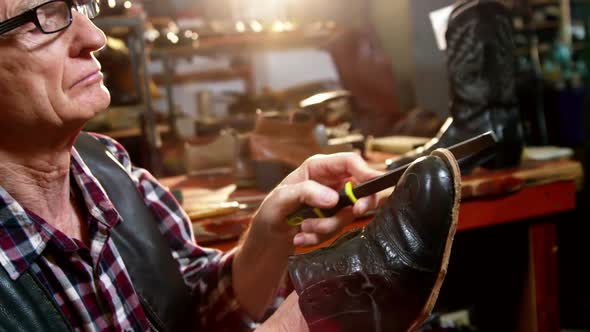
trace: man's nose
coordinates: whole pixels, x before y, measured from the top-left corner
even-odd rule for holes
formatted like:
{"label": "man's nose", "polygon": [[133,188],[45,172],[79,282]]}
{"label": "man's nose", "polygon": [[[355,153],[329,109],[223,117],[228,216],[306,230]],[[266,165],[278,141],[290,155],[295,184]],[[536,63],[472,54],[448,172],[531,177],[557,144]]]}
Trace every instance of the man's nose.
{"label": "man's nose", "polygon": [[84,51],[91,52],[97,51],[103,48],[106,44],[106,37],[103,31],[98,28],[88,17],[76,11],[72,11],[73,19],[72,26],[69,28],[74,30],[74,42],[72,45],[72,51],[75,52],[80,53]]}

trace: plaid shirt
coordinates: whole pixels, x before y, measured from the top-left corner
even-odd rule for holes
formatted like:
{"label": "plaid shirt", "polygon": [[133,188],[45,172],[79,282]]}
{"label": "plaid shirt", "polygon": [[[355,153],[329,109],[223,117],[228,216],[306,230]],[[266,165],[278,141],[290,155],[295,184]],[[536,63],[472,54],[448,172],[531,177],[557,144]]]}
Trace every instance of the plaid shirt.
{"label": "plaid shirt", "polygon": [[[52,294],[75,331],[149,331],[148,323],[123,262],[110,236],[110,230],[122,220],[102,188],[73,148],[70,173],[79,189],[87,208],[86,220],[89,233],[90,247],[78,240],[67,236],[38,216],[23,207],[0,186],[0,263],[13,280],[28,270],[35,274]],[[186,284],[196,293],[194,313],[200,318],[201,325],[195,329],[205,331],[238,330],[252,323],[239,306],[233,294],[231,274],[232,253],[225,254],[195,245],[189,219],[172,195],[158,183],[154,177],[145,170],[133,167],[126,152],[120,144],[106,137],[94,134],[97,139],[104,143],[128,172],[142,194],[146,204],[157,217],[160,230],[169,244],[173,256],[178,263]]]}

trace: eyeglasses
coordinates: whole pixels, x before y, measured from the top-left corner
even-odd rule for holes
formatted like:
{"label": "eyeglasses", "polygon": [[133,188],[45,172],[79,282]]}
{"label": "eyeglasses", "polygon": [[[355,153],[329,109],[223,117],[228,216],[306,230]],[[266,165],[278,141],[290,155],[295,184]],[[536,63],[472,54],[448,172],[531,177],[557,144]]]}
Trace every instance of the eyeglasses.
{"label": "eyeglasses", "polygon": [[71,25],[73,19],[72,12],[72,8],[91,19],[97,16],[99,12],[99,8],[98,1],[94,0],[51,0],[33,8],[17,16],[0,23],[0,35],[4,34],[23,25],[32,22],[42,32],[46,34],[56,33],[65,29]]}

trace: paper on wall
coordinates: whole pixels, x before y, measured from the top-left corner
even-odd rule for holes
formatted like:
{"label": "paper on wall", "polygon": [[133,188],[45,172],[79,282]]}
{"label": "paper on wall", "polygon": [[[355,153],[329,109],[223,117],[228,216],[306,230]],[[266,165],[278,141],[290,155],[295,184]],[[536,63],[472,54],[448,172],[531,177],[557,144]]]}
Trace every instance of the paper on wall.
{"label": "paper on wall", "polygon": [[446,40],[445,35],[447,30],[448,22],[450,16],[455,5],[451,5],[431,12],[429,15],[434,32],[438,47],[442,51],[446,50]]}

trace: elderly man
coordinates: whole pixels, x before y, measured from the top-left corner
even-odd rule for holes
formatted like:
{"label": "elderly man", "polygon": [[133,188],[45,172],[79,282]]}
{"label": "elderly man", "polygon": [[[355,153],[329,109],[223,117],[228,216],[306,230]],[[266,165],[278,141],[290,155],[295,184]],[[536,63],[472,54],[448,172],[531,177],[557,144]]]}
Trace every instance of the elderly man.
{"label": "elderly man", "polygon": [[[74,145],[85,122],[108,107],[110,97],[93,53],[105,46],[105,35],[90,20],[97,12],[97,4],[92,0],[0,0],[0,213],[0,326],[2,330],[46,330],[131,331],[167,329],[167,320],[158,317],[135,288],[143,276],[129,276],[134,267],[122,255],[126,241],[116,242],[112,236],[119,226],[133,221],[122,219],[114,203]],[[188,309],[189,317],[182,319],[185,328],[204,331],[238,330],[243,325],[261,318],[276,294],[278,286],[286,271],[287,259],[296,246],[314,245],[338,231],[356,215],[362,214],[374,205],[374,198],[363,199],[334,217],[305,223],[298,229],[287,226],[284,219],[302,202],[321,207],[333,206],[339,198],[334,189],[347,180],[363,181],[377,175],[360,157],[350,154],[311,158],[289,176],[266,199],[252,221],[251,227],[238,248],[227,254],[198,246],[194,242],[189,220],[172,196],[145,170],[133,167],[126,152],[118,143],[104,136],[92,135],[123,168],[141,195],[143,203],[155,218],[158,229],[179,269],[191,301]],[[261,331],[305,331],[307,327],[300,313],[296,295],[291,295],[271,318],[259,327]],[[169,280],[160,280],[152,287],[166,289]],[[143,243],[132,234],[129,243]],[[147,266],[156,273],[162,266]],[[160,299],[151,298],[152,305]]]}
{"label": "elderly man", "polygon": [[227,254],[195,245],[189,219],[170,193],[145,170],[133,167],[124,148],[108,137],[80,132],[86,121],[107,108],[110,97],[93,53],[105,45],[105,36],[89,19],[98,13],[95,0],[0,0],[0,227],[0,330],[15,331],[238,331],[259,321],[271,304],[288,269],[298,295],[292,293],[268,320],[258,326],[258,331],[342,331],[414,331],[432,309],[445,274],[456,224],[460,192],[460,174],[456,160],[447,150],[439,150],[409,166],[390,197],[370,225],[346,234],[326,249],[291,257],[295,247],[314,245],[341,230],[350,220],[375,206],[374,196],[356,200],[353,193],[346,194],[355,204],[332,217],[308,220],[296,228],[287,225],[287,216],[302,203],[321,208],[334,207],[339,200],[337,190],[349,181],[362,182],[379,175],[354,153],[311,157],[269,194],[254,217],[248,231],[238,247]]}

